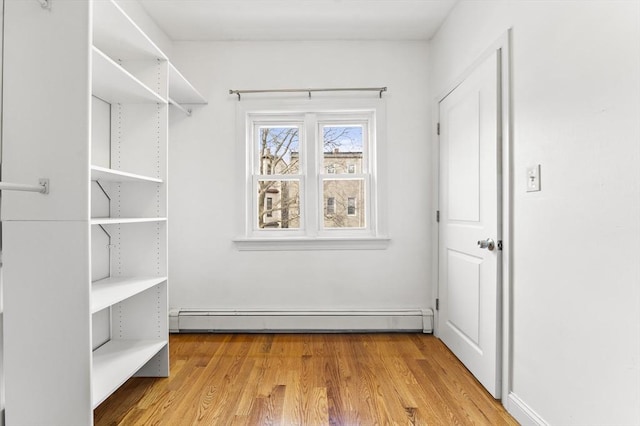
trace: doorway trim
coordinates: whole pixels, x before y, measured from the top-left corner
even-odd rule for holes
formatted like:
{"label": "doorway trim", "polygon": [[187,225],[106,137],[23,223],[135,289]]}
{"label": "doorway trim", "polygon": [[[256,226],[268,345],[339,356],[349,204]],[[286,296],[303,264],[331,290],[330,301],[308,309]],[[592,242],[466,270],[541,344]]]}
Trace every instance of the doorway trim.
{"label": "doorway trim", "polygon": [[[498,302],[501,306],[498,319],[502,324],[498,355],[500,368],[502,374],[501,393],[502,404],[511,412],[509,407],[512,388],[512,362],[513,358],[512,319],[512,284],[513,198],[513,164],[512,143],[513,139],[512,71],[512,29],[510,28],[488,48],[442,93],[434,99],[432,121],[433,153],[432,157],[434,190],[432,202],[435,207],[432,233],[435,237],[432,242],[432,282],[436,283],[432,302],[435,307],[440,287],[438,266],[439,260],[439,225],[436,212],[440,209],[439,203],[440,187],[440,155],[438,130],[439,116],[439,104],[458,86],[490,55],[496,52],[500,53],[500,82],[498,89],[502,107],[500,117],[499,149],[501,149],[501,188],[502,238],[503,246],[501,274],[501,286]],[[434,324],[434,333],[438,338],[440,333],[439,312],[435,309]]]}

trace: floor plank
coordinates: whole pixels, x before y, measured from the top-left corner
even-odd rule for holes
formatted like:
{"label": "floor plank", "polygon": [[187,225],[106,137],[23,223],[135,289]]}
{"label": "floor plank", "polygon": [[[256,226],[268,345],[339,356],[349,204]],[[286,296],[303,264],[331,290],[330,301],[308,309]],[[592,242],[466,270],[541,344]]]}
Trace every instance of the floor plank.
{"label": "floor plank", "polygon": [[132,378],[94,410],[95,426],[134,425],[344,425],[517,425],[516,421],[485,390],[445,346],[434,336],[415,333],[380,333],[376,334],[174,334],[170,336],[171,377],[162,379]]}

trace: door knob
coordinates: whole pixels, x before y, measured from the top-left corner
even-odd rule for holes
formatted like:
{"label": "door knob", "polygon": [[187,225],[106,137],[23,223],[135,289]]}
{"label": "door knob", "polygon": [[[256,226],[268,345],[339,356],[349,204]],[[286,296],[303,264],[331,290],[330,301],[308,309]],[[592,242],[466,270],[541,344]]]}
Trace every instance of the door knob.
{"label": "door knob", "polygon": [[487,240],[481,240],[477,242],[479,248],[483,249],[487,249],[492,252],[495,248],[495,242],[490,238],[485,239]]}

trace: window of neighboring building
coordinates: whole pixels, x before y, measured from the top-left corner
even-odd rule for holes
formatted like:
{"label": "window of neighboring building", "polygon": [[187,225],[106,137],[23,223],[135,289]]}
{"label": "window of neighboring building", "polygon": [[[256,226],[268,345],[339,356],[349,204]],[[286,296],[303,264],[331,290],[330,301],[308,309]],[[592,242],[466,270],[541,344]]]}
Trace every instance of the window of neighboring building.
{"label": "window of neighboring building", "polygon": [[354,197],[349,197],[347,200],[347,215],[350,216],[355,216],[356,214],[356,198]]}
{"label": "window of neighboring building", "polygon": [[326,211],[327,215],[331,215],[335,214],[336,209],[335,208],[335,197],[328,197],[327,200],[327,204]]}
{"label": "window of neighboring building", "polygon": [[361,242],[364,236],[386,242],[386,238],[380,238],[382,228],[379,213],[385,211],[376,205],[379,195],[379,178],[376,151],[379,146],[380,120],[377,113],[381,106],[368,108],[340,109],[322,108],[282,108],[288,112],[269,111],[262,107],[254,111],[245,110],[247,183],[246,192],[247,219],[246,238],[277,237],[340,237],[357,236]]}
{"label": "window of neighboring building", "polygon": [[266,216],[269,218],[273,217],[273,198],[271,197],[267,197],[266,200]]}

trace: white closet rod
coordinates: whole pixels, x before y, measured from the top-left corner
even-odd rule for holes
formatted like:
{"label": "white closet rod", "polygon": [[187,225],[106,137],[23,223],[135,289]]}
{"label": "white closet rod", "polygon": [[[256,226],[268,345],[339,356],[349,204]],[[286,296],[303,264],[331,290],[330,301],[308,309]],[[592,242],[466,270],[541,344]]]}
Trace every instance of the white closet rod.
{"label": "white closet rod", "polygon": [[44,179],[39,179],[39,184],[35,185],[21,184],[4,182],[0,182],[0,190],[8,190],[19,191],[36,192],[45,194],[49,194],[49,179],[42,178]]}

